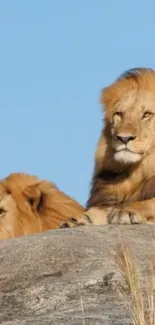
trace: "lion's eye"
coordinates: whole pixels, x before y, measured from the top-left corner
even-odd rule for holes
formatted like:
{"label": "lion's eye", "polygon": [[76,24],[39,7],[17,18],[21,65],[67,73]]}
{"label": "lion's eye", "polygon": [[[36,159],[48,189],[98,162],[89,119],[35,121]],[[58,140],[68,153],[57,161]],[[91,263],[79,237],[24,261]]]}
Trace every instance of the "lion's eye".
{"label": "lion's eye", "polygon": [[119,116],[121,119],[122,115],[122,112],[120,111],[116,111],[114,114],[114,116]]}
{"label": "lion's eye", "polygon": [[152,115],[152,113],[148,111],[147,111],[143,114],[142,118],[145,119],[147,119],[151,117]]}
{"label": "lion's eye", "polygon": [[6,212],[4,208],[0,207],[0,216]]}

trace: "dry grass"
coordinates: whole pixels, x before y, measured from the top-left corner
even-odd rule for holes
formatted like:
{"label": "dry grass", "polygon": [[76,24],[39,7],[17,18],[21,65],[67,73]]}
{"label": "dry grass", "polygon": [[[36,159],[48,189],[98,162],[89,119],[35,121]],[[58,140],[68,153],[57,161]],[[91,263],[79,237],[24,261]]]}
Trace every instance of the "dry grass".
{"label": "dry grass", "polygon": [[[151,262],[147,276],[140,280],[140,276],[135,262],[130,249],[122,245],[117,248],[116,259],[120,269],[128,284],[129,288],[130,295],[130,299],[128,295],[125,290],[119,290],[119,294],[120,294],[123,300],[128,311],[129,311],[132,318],[133,325],[155,325],[155,298],[154,294],[155,282],[155,277],[153,267]],[[143,280],[143,285],[142,283]]]}

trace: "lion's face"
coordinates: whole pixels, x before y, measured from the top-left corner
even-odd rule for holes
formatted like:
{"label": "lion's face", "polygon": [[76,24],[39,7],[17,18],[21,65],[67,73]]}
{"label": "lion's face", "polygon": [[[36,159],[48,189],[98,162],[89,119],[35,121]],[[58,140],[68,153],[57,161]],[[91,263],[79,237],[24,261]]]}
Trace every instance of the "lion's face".
{"label": "lion's face", "polygon": [[13,237],[15,236],[15,232],[17,216],[17,208],[15,200],[14,200],[10,194],[4,193],[0,195],[0,239],[4,239]]}
{"label": "lion's face", "polygon": [[39,220],[35,215],[25,210],[21,211],[16,201],[11,194],[4,193],[2,194],[1,192],[0,199],[0,239],[4,239],[11,238],[28,234],[31,234],[40,232],[41,228]]}
{"label": "lion's face", "polygon": [[113,153],[114,160],[121,163],[133,164],[138,162],[146,155],[151,152],[152,149],[155,145],[155,96],[150,92],[141,90],[137,92],[135,90],[131,90],[124,94],[120,99],[116,101],[111,112],[110,120],[112,145]]}
{"label": "lion's face", "polygon": [[25,235],[37,233],[51,229],[55,229],[59,227],[62,222],[68,219],[68,217],[73,215],[75,216],[79,215],[83,212],[83,208],[74,200],[69,197],[64,193],[57,189],[55,185],[47,181],[42,181],[33,176],[20,173],[15,173],[2,180],[0,183],[0,239],[3,239],[17,237]]}
{"label": "lion's face", "polygon": [[16,237],[29,234],[37,233],[41,231],[41,226],[39,218],[33,212],[28,201],[26,201],[22,194],[22,190],[19,190],[18,186],[18,182],[21,177],[17,173],[17,177],[13,178],[13,182],[8,182],[12,179],[5,179],[0,182],[0,239],[4,239]]}

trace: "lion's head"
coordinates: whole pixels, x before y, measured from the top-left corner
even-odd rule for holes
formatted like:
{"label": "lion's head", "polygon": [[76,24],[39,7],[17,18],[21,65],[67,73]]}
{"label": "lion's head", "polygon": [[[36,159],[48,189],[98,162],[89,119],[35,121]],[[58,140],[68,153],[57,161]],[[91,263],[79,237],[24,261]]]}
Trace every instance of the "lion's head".
{"label": "lion's head", "polygon": [[51,229],[55,229],[59,227],[62,222],[66,220],[71,216],[76,216],[83,212],[83,207],[74,200],[62,192],[53,184],[47,181],[43,181],[34,176],[21,173],[16,173],[10,175],[2,180],[0,183],[0,239],[16,237],[29,234],[37,233]]}
{"label": "lion's head", "polygon": [[138,68],[136,69],[132,69],[126,72],[111,85],[103,89],[101,99],[105,112],[105,134],[108,139],[108,145],[111,146],[111,152],[115,163],[128,164],[136,164],[139,162],[155,148],[155,71],[151,69]]}

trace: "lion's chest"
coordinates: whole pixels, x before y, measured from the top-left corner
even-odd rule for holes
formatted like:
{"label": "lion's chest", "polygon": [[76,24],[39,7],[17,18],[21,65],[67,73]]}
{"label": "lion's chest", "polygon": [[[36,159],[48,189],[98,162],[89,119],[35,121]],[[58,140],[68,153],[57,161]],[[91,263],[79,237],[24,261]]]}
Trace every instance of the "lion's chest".
{"label": "lion's chest", "polygon": [[112,173],[107,172],[102,174],[102,183],[103,187],[102,188],[102,202],[104,206],[125,206],[135,201],[136,199],[136,192],[132,183],[133,182],[129,182],[127,177],[127,173],[120,173],[122,174]]}
{"label": "lion's chest", "polygon": [[107,171],[103,170],[98,176],[93,179],[93,182],[89,198],[86,205],[87,208],[94,207],[107,207],[111,206],[118,207],[124,207],[137,200],[137,195],[136,191],[137,187],[131,179],[129,179],[127,172],[117,173]]}

